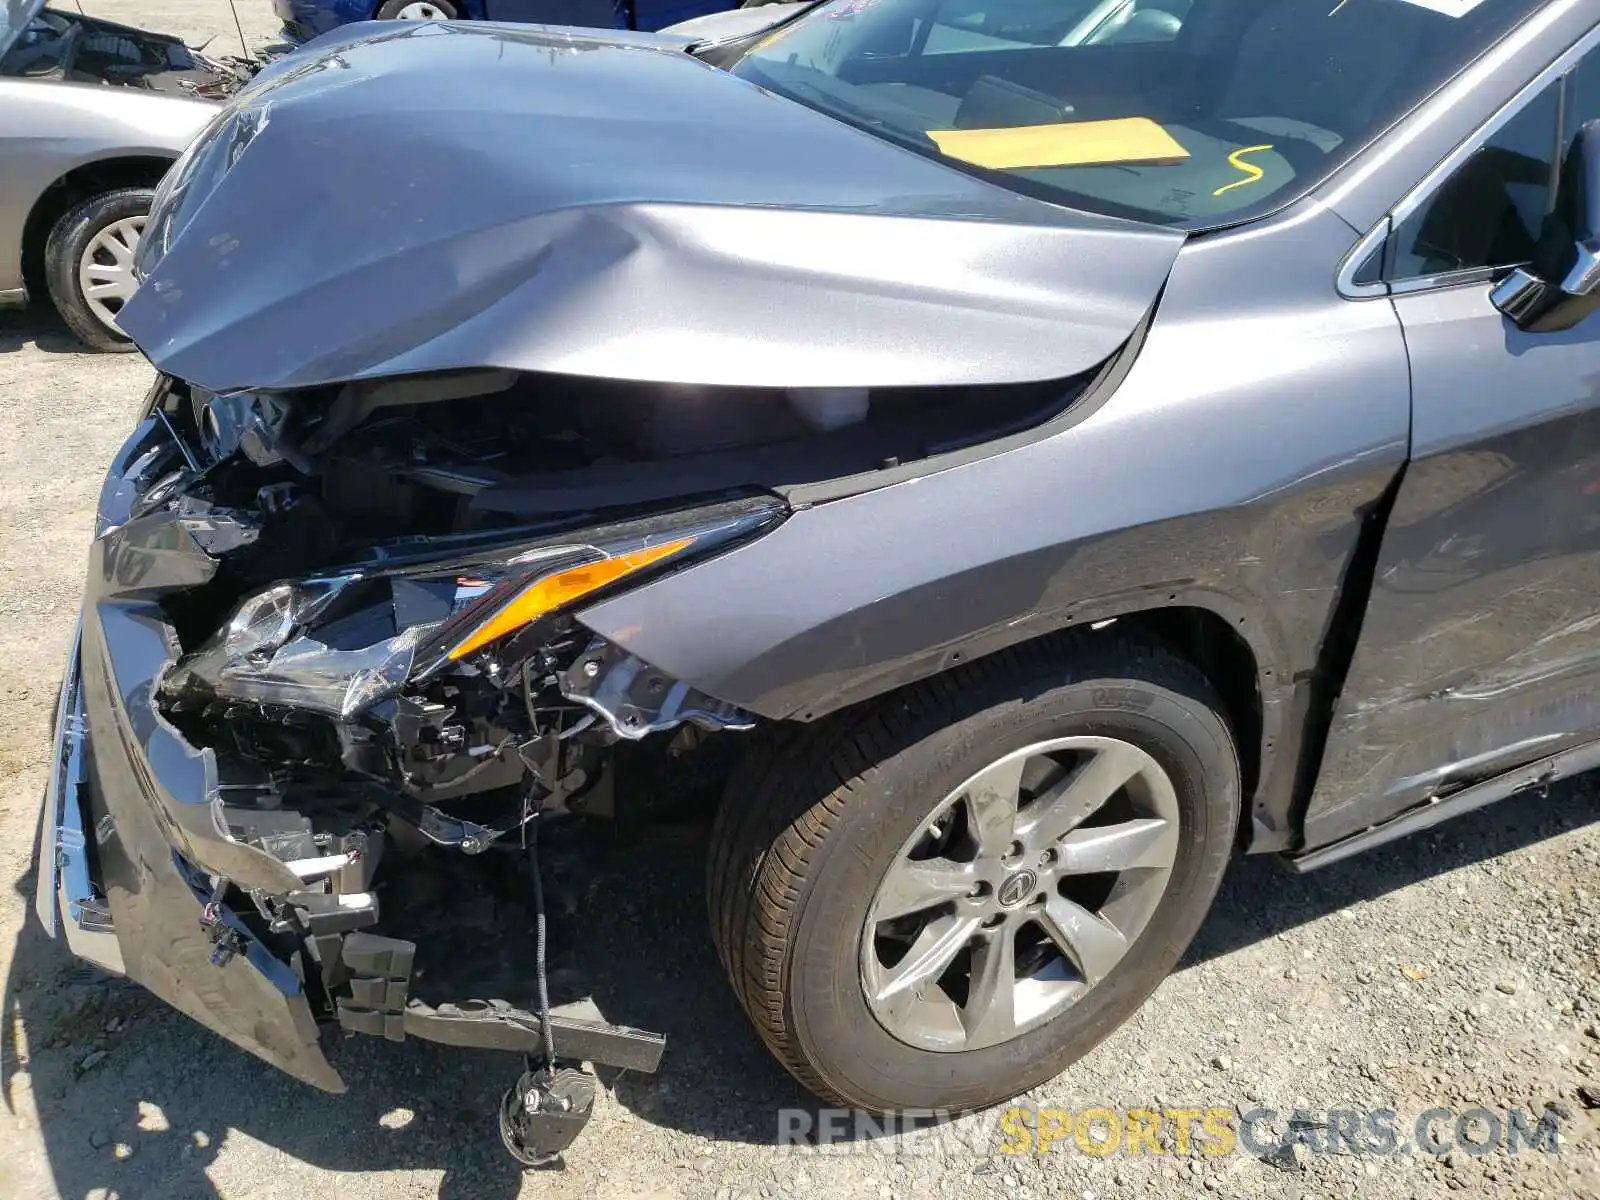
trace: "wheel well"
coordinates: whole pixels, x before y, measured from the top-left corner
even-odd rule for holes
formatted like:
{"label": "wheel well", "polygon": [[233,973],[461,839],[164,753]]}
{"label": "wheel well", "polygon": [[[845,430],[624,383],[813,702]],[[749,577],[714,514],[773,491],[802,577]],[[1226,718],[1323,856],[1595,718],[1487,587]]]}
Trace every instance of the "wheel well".
{"label": "wheel well", "polygon": [[[1262,705],[1259,682],[1259,665],[1250,646],[1229,621],[1208,609],[1191,606],[1177,606],[1125,614],[1117,617],[1115,627],[1123,632],[1140,631],[1172,648],[1202,671],[1214,686],[1223,702],[1225,717],[1235,738],[1241,774],[1241,791],[1247,810],[1260,778],[1262,762]],[[1248,830],[1248,821],[1241,821],[1241,832]]]}
{"label": "wheel well", "polygon": [[[1095,630],[1107,625],[1118,633],[1158,643],[1184,658],[1207,677],[1222,701],[1223,713],[1235,742],[1241,774],[1241,795],[1248,814],[1263,768],[1263,716],[1258,663],[1250,645],[1227,619],[1208,609],[1191,605],[1176,605],[1154,609],[1134,611],[1044,634],[1010,646],[1006,652],[1026,654],[1029,645],[1059,639],[1065,631],[1092,637]],[[1249,821],[1240,821],[1241,837],[1249,833]]]}
{"label": "wheel well", "polygon": [[59,219],[73,207],[91,195],[126,187],[154,187],[172,165],[172,159],[152,155],[126,157],[85,164],[65,174],[44,190],[30,212],[23,230],[21,266],[26,286],[34,297],[45,295],[44,252],[49,233]]}
{"label": "wheel well", "polygon": [[[1039,635],[996,652],[1026,655],[1029,646],[1059,639],[1066,633],[1092,637],[1096,629],[1108,624],[1118,633],[1131,635],[1165,646],[1197,668],[1216,690],[1224,708],[1222,713],[1236,744],[1241,776],[1241,795],[1246,815],[1254,803],[1263,768],[1263,708],[1258,661],[1252,647],[1228,619],[1198,605],[1175,604],[1168,607],[1127,612]],[[966,658],[959,652],[947,660],[951,670]],[[1240,820],[1241,839],[1248,838],[1251,822]],[[881,702],[881,695],[859,703]]]}

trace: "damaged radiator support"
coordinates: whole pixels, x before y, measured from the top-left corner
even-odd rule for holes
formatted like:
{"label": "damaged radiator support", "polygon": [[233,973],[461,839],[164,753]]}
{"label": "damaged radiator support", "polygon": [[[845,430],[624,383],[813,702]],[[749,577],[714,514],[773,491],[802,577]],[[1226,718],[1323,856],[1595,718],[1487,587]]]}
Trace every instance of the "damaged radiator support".
{"label": "damaged radiator support", "polygon": [[[349,1031],[399,1041],[411,1037],[461,1047],[508,1051],[538,1056],[543,1046],[543,1025],[538,1015],[497,1000],[471,1000],[434,1007],[408,997],[415,945],[408,941],[359,932],[345,935],[340,951],[341,962],[350,974],[343,993],[336,996],[339,1026]],[[553,1014],[551,1023],[565,1058],[646,1073],[656,1072],[666,1044],[663,1035],[597,1021]]]}

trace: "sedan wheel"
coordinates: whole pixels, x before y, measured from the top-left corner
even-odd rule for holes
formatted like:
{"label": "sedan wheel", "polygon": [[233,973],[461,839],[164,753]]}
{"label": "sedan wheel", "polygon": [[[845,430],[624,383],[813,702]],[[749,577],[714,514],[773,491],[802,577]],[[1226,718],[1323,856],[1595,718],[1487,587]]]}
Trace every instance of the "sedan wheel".
{"label": "sedan wheel", "polygon": [[458,18],[458,9],[446,0],[385,0],[374,15],[378,19],[423,20],[453,20]]}
{"label": "sedan wheel", "polygon": [[124,351],[134,348],[119,325],[120,312],[138,287],[132,265],[154,196],[149,188],[120,188],[87,197],[60,217],[53,226],[45,243],[44,270],[51,301],[79,339],[96,351]]}
{"label": "sedan wheel", "polygon": [[122,218],[107,226],[94,235],[80,257],[78,269],[79,285],[90,311],[110,331],[121,334],[116,319],[117,314],[136,289],[137,281],[133,272],[133,260],[147,217],[141,215]]}
{"label": "sedan wheel", "polygon": [[862,971],[869,1006],[886,1031],[909,1044],[940,1051],[975,1050],[1007,1041],[1058,1016],[1112,971],[1147,924],[1166,889],[1177,853],[1179,818],[1172,782],[1152,756],[1128,742],[1099,736],[1057,738],[1015,751],[966,781],[940,805],[932,821],[911,835],[876,891],[862,940]]}
{"label": "sedan wheel", "polygon": [[1215,895],[1232,849],[1239,808],[1239,767],[1223,704],[1197,668],[1158,644],[1110,635],[1072,634],[994,656],[821,721],[772,729],[730,785],[712,835],[707,896],[717,947],[740,1001],[770,1049],[803,1084],[834,1103],[877,1111],[978,1108],[1016,1095],[1058,1074],[1135,1012],[1179,960]]}

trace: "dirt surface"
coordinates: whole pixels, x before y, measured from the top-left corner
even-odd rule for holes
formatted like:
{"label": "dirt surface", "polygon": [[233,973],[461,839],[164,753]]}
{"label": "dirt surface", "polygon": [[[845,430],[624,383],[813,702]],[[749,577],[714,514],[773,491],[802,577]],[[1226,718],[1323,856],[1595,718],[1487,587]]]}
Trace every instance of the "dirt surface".
{"label": "dirt surface", "polygon": [[[33,844],[45,774],[50,708],[73,621],[98,480],[151,376],[140,357],[80,354],[51,315],[0,313],[0,932],[0,1197],[280,1198],[678,1196],[1053,1196],[1600,1196],[1600,788],[1589,778],[1468,816],[1433,833],[1299,879],[1256,859],[1237,863],[1193,950],[1140,1016],[1072,1070],[1028,1097],[1043,1131],[1060,1132],[1086,1107],[1109,1106],[1120,1126],[1129,1108],[1220,1110],[1235,1127],[1255,1108],[1276,1113],[1251,1125],[1258,1149],[1173,1138],[1170,1121],[1155,1148],[1096,1156],[1068,1132],[1046,1154],[1014,1113],[994,1112],[909,1138],[862,1137],[831,1146],[780,1147],[779,1132],[827,1122],[757,1044],[720,974],[705,933],[697,826],[647,830],[584,901],[595,994],[609,1014],[670,1035],[660,1077],[612,1079],[565,1172],[524,1176],[510,1165],[487,1115],[513,1069],[500,1057],[358,1040],[331,1048],[350,1092],[331,1098],[298,1085],[161,1006],[137,987],[73,965],[31,916]],[[84,0],[89,11],[234,47],[233,21],[223,0]],[[1418,1114],[1437,1107],[1447,1153],[1360,1153],[1326,1134],[1336,1112],[1394,1109],[1401,1151],[1410,1148]],[[1505,1123],[1512,1108],[1555,1122],[1559,1152],[1456,1147],[1455,1114],[1481,1106]],[[275,27],[265,0],[240,0],[248,38],[264,43]],[[1284,1149],[1272,1148],[1296,1108],[1307,1114]],[[1489,1130],[1481,1115],[1465,1127],[1479,1141]]]}

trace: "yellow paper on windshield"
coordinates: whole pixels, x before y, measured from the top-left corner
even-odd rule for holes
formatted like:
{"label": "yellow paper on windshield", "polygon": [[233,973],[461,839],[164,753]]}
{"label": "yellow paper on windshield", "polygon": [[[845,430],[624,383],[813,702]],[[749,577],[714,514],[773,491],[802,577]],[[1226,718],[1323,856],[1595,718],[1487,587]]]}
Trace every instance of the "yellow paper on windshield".
{"label": "yellow paper on windshield", "polygon": [[1163,127],[1147,117],[1002,128],[930,131],[928,135],[944,155],[992,170],[1115,164],[1152,164],[1175,163],[1190,155]]}

